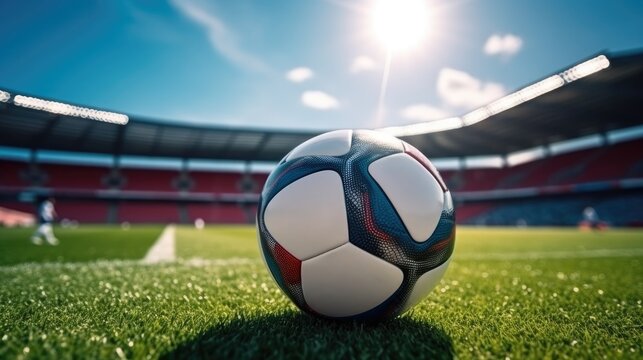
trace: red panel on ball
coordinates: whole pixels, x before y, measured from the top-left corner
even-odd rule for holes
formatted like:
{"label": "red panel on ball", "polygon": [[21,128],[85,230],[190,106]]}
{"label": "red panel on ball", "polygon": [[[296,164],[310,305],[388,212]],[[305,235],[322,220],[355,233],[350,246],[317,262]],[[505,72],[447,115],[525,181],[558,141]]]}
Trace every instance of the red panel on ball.
{"label": "red panel on ball", "polygon": [[274,256],[275,260],[279,267],[283,278],[286,283],[290,285],[301,284],[301,261],[291,254],[284,248],[278,243],[276,243],[274,249]]}

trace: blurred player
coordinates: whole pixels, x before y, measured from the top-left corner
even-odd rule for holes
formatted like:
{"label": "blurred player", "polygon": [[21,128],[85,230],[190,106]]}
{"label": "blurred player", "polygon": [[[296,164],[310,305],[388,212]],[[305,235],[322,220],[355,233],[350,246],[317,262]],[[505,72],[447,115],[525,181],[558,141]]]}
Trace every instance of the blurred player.
{"label": "blurred player", "polygon": [[54,207],[55,199],[51,198],[48,198],[42,201],[38,209],[38,213],[39,225],[35,232],[31,238],[32,243],[36,245],[42,245],[43,239],[49,244],[54,246],[59,244],[58,238],[54,237],[52,223],[56,216],[56,213]]}
{"label": "blurred player", "polygon": [[591,229],[604,230],[606,227],[606,223],[600,220],[597,213],[593,207],[587,206],[583,211],[582,216],[583,214],[583,219],[580,224],[581,229]]}

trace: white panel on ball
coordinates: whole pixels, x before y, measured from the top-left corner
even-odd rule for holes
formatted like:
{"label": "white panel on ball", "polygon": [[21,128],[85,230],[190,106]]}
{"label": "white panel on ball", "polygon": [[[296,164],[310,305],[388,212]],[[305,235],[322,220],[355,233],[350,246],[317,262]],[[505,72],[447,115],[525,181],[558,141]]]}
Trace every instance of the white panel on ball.
{"label": "white panel on ball", "polygon": [[339,246],[348,242],[348,227],[343,188],[341,177],[336,171],[324,170],[301,178],[290,184],[276,194],[270,201],[265,209],[264,218],[265,224],[268,231],[280,245],[297,258],[301,260],[307,259]]}
{"label": "white panel on ball", "polygon": [[412,157],[404,153],[399,153],[376,160],[369,165],[369,172],[381,187],[397,211],[410,234],[415,241],[422,242],[426,241],[434,231],[437,226],[443,209],[444,199],[444,194],[438,182],[426,168]]}
{"label": "white panel on ball", "polygon": [[427,296],[438,283],[440,281],[447,269],[451,259],[449,258],[446,262],[436,268],[429,271],[422,275],[416,282],[412,291],[403,308],[402,313],[414,306]]}
{"label": "white panel on ball", "polygon": [[336,156],[340,156],[346,154],[350,150],[352,141],[352,130],[336,130],[312,138],[301,144],[291,151],[286,160],[292,160],[300,157],[317,155]]}
{"label": "white panel on ball", "polygon": [[337,317],[344,317],[356,315],[372,309],[383,302],[395,292],[401,284],[403,279],[403,272],[397,267],[349,243],[303,262],[301,271],[303,292],[306,303],[315,311],[326,316]]}
{"label": "white panel on ball", "polygon": [[454,209],[454,207],[452,197],[450,191],[448,191],[448,190],[444,192],[444,199],[445,197],[444,204],[444,210],[447,211],[453,211]]}

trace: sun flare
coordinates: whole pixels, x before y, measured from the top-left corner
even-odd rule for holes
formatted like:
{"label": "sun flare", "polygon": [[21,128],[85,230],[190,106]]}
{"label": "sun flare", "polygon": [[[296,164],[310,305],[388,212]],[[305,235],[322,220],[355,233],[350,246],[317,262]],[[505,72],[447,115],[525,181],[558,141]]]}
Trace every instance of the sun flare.
{"label": "sun flare", "polygon": [[372,14],[373,29],[376,37],[390,52],[401,52],[410,50],[419,45],[426,36],[428,31],[428,8],[425,0],[377,0],[374,6]]}

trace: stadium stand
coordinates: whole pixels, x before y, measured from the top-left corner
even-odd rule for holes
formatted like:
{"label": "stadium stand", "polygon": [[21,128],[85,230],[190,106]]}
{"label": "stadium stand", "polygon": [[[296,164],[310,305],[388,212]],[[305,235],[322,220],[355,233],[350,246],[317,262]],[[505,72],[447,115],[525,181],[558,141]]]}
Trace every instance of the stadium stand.
{"label": "stadium stand", "polygon": [[128,190],[151,191],[175,191],[176,189],[173,185],[173,180],[178,176],[178,172],[174,171],[154,169],[135,169],[125,168],[120,170],[122,181],[121,190]]}
{"label": "stadium stand", "polygon": [[[560,176],[560,173],[574,166],[582,159],[590,155],[594,149],[590,150],[585,150],[577,151],[552,157],[549,159],[538,160],[532,164],[529,164],[528,169],[524,169],[529,173],[523,177],[523,181],[516,183],[513,187],[531,187],[536,186],[551,185],[556,182],[551,180]],[[518,172],[523,169],[515,169]]]}
{"label": "stadium stand", "polygon": [[[463,169],[457,176],[453,176],[446,180],[445,181],[449,187],[455,191],[468,191],[487,190],[494,189],[502,178],[508,175],[506,169]],[[452,184],[448,181],[453,179],[457,179],[457,182]]]}
{"label": "stadium stand", "polygon": [[237,173],[217,172],[206,172],[200,171],[189,174],[194,181],[194,185],[191,191],[197,192],[220,193],[233,193],[240,192],[240,186],[241,175]]}
{"label": "stadium stand", "polygon": [[78,221],[85,223],[105,223],[108,219],[108,204],[104,202],[94,201],[83,201],[64,199],[59,199],[56,203],[56,209],[60,219],[66,219]]}
{"label": "stadium stand", "polygon": [[179,213],[179,208],[177,204],[169,203],[157,203],[135,202],[129,202],[125,201],[118,205],[118,222],[141,223],[176,223],[180,222]]}
{"label": "stadium stand", "polygon": [[[259,173],[195,170],[186,165],[193,159],[244,161],[245,166],[255,161],[278,161],[295,146],[320,132],[309,131],[218,127],[156,120],[113,114],[102,122],[69,113],[60,113],[54,102],[33,97],[29,106],[15,101],[16,92],[8,91],[9,96],[0,103],[0,146],[30,152],[28,158],[19,161],[0,158],[0,206],[21,211],[33,212],[33,202],[41,195],[55,195],[60,216],[86,222],[191,222],[198,218],[211,222],[252,222],[254,208],[267,175]],[[457,203],[457,218],[460,223],[511,225],[524,222],[531,225],[575,225],[582,207],[591,205],[613,225],[640,225],[643,181],[642,139],[611,144],[609,138],[617,130],[641,128],[643,121],[640,116],[643,102],[643,53],[623,53],[597,57],[588,61],[593,64],[600,63],[600,71],[581,79],[575,66],[546,78],[500,100],[455,119],[457,127],[433,132],[402,131],[399,136],[432,158],[456,159],[463,165],[469,157],[494,156],[504,159],[520,151],[595,134],[601,138],[602,146],[555,155],[509,167],[478,169],[462,165],[459,170],[446,170],[441,172]],[[37,153],[42,150],[65,151],[77,154],[107,154],[113,161],[112,167],[38,161]],[[180,160],[185,166],[174,170],[119,166],[123,156],[141,156]],[[553,78],[565,83],[542,92],[543,85]],[[123,125],[113,125],[115,119]]]}
{"label": "stadium stand", "polygon": [[[119,169],[121,187],[114,188],[106,179],[112,170],[103,167],[61,164],[38,164],[37,169],[43,181],[29,183],[24,175],[33,167],[27,162],[3,161],[3,171],[0,180],[0,187],[17,191],[26,191],[35,186],[57,192],[71,191],[70,196],[58,202],[57,207],[61,217],[90,223],[113,222],[147,223],[158,222],[192,222],[199,218],[211,223],[239,223],[252,222],[254,215],[248,206],[233,204],[192,203],[186,204],[180,201],[144,202],[113,201],[109,203],[95,199],[96,192],[110,190],[112,195],[145,194],[150,192],[152,198],[160,193],[178,197],[182,194],[202,195],[257,194],[263,186],[268,174],[254,173],[249,176],[236,172],[214,171],[187,171],[141,168],[134,169],[126,168]],[[511,167],[484,169],[468,169],[443,172],[445,181],[457,198],[460,193],[477,194],[492,191],[531,188],[542,189],[554,185],[586,184],[601,181],[611,181],[625,179],[639,171],[641,160],[636,150],[643,148],[643,140],[638,139],[609,146],[570,152]],[[488,201],[462,202],[458,205],[457,218],[459,223],[496,225],[515,224],[520,218],[533,225],[574,225],[583,207],[593,203],[586,199],[575,201],[566,200],[559,203],[555,200],[541,201],[523,200],[519,203],[496,203]],[[619,200],[607,203],[603,198],[606,205],[592,205],[608,213],[619,208]],[[14,209],[22,211],[33,211],[33,205],[13,202]],[[636,217],[612,222],[621,225],[636,225]],[[190,186],[178,186],[181,178]],[[565,175],[571,173],[569,169],[574,169],[573,176]]]}
{"label": "stadium stand", "polygon": [[443,177],[449,188],[455,191],[479,191],[483,190],[540,187],[551,185],[576,184],[597,181],[616,180],[631,177],[639,177],[643,169],[640,150],[643,149],[643,140],[638,139],[609,146],[580,150],[558,155],[511,167],[482,169],[466,169],[458,171],[447,171]]}
{"label": "stadium stand", "polygon": [[465,203],[457,205],[456,221],[459,223],[464,223],[475,224],[474,219],[478,218],[482,214],[486,213],[490,211],[494,208],[494,204],[489,202],[482,202],[480,203]]}
{"label": "stadium stand", "polygon": [[[136,169],[122,168],[116,173],[108,168],[84,165],[52,164],[38,164],[37,171],[42,181],[30,181],[24,176],[33,166],[26,162],[2,160],[2,170],[0,178],[0,189],[15,193],[28,192],[34,188],[63,194],[56,205],[60,217],[87,223],[119,222],[142,223],[167,222],[192,222],[199,217],[210,223],[245,223],[253,220],[254,214],[248,214],[248,206],[242,207],[236,204],[189,204],[185,210],[186,205],[178,201],[154,202],[103,201],[97,198],[97,194],[107,191],[112,195],[119,194],[126,198],[130,194],[144,195],[149,193],[152,198],[161,194],[179,196],[180,191],[198,194],[239,194],[260,191],[267,174],[252,174],[249,178],[240,173],[226,172],[198,171],[186,173],[183,179],[193,185],[184,190],[178,184],[182,174],[176,170],[141,168]],[[2,201],[3,205],[12,209],[33,213],[35,208],[30,202]],[[108,179],[118,174],[115,182],[123,185],[111,186]],[[110,219],[110,209],[113,214]]]}
{"label": "stadium stand", "polygon": [[[216,205],[206,204],[190,204],[188,207],[188,214],[190,222],[194,222],[195,220],[200,218],[209,223],[230,223],[235,224],[242,223],[246,223],[254,221],[254,211],[256,211],[256,207],[245,209],[242,207],[235,204],[220,204]],[[251,218],[248,218],[248,213],[252,213]]]}
{"label": "stadium stand", "polygon": [[108,171],[105,167],[85,166],[81,167],[73,165],[47,164],[39,165],[39,170],[44,176],[46,180],[41,186],[51,188],[62,188],[83,190],[84,189],[97,189],[103,187],[102,178]]}
{"label": "stadium stand", "polygon": [[640,205],[643,201],[643,192],[635,194],[623,194],[603,196],[591,196],[555,197],[531,199],[527,201],[510,201],[499,203],[487,209],[482,213],[461,220],[461,223],[476,225],[518,225],[522,224],[532,226],[575,226],[582,220],[582,212],[585,207],[592,206],[597,212],[602,220],[613,226],[642,226],[643,210]]}
{"label": "stadium stand", "polygon": [[610,180],[624,178],[635,172],[634,168],[641,159],[643,151],[643,141],[637,140],[635,141],[630,141],[613,145],[596,152],[597,156],[593,157],[591,162],[574,178],[569,180],[569,182],[578,183],[602,180]]}
{"label": "stadium stand", "polygon": [[1,160],[2,168],[0,172],[0,186],[17,187],[22,187],[27,185],[20,175],[22,170],[24,167],[24,163],[6,160]]}
{"label": "stadium stand", "polygon": [[626,175],[627,178],[638,178],[643,177],[643,160],[639,160],[632,166]]}

